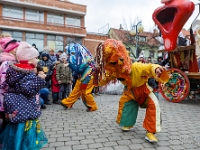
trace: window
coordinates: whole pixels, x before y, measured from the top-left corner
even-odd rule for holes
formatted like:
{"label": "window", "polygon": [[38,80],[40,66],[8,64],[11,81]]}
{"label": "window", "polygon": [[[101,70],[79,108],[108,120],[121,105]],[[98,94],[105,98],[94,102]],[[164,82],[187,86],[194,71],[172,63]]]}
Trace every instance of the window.
{"label": "window", "polygon": [[48,24],[62,25],[64,25],[64,19],[63,15],[55,14],[48,14],[47,16],[47,20]]}
{"label": "window", "polygon": [[13,39],[16,39],[18,41],[22,41],[22,32],[17,31],[3,30],[2,29],[2,33],[5,33],[6,32],[11,34]]}
{"label": "window", "polygon": [[153,50],[149,50],[149,57],[154,58],[154,51]]}
{"label": "window", "polygon": [[56,51],[65,49],[64,48],[64,40],[63,36],[49,35],[47,35],[47,46],[50,48],[54,49]]}
{"label": "window", "polygon": [[82,38],[77,37],[71,38],[72,37],[67,37],[67,44],[69,44],[75,42],[81,44],[82,44]]}
{"label": "window", "polygon": [[23,19],[23,9],[21,8],[9,6],[3,6],[3,17],[15,18],[19,19]]}
{"label": "window", "polygon": [[80,27],[81,26],[81,22],[80,17],[67,16],[66,19],[66,24],[70,26],[75,26]]}
{"label": "window", "polygon": [[82,38],[80,38],[76,37],[75,40],[76,43],[82,44]]}
{"label": "window", "polygon": [[35,33],[28,33],[27,31],[26,36],[26,42],[30,44],[31,46],[33,43],[37,45],[36,46],[38,49],[38,51],[43,51],[44,45],[44,35],[43,34]]}
{"label": "window", "polygon": [[40,22],[42,22],[43,24],[44,20],[44,13],[41,11],[34,10],[26,9],[26,20],[30,21],[29,20]]}
{"label": "window", "polygon": [[142,36],[140,36],[138,37],[140,42],[146,42],[146,37]]}

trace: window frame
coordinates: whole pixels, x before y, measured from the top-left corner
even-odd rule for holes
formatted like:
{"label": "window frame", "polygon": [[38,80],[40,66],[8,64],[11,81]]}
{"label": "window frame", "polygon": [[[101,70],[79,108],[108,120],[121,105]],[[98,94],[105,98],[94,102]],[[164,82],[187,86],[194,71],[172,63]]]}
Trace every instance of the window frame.
{"label": "window frame", "polygon": [[[40,23],[44,23],[44,11],[42,11],[31,9],[26,9],[25,12],[25,20],[28,22],[33,22]],[[31,19],[27,18],[27,13],[31,13],[29,12],[34,11],[36,12],[36,19],[34,20],[35,19]]]}
{"label": "window frame", "polygon": [[[81,17],[76,16],[66,15],[65,20],[66,26],[80,27],[81,27]],[[75,23],[72,24],[70,23],[69,25],[68,20],[68,19],[72,20],[70,21]],[[78,21],[78,22],[77,23],[77,21]]]}
{"label": "window frame", "polygon": [[[65,21],[64,19],[64,15],[62,14],[51,13],[47,13],[47,24],[54,25],[64,26],[64,22],[65,24],[64,20]],[[57,20],[60,16],[60,20],[62,17],[62,23],[59,22],[58,24],[57,21],[55,21],[56,18],[54,17],[58,17]],[[51,19],[51,21],[48,20]],[[51,17],[50,18],[50,16],[51,16]]]}
{"label": "window frame", "polygon": [[[17,20],[23,20],[23,8],[19,7],[11,6],[7,5],[3,5],[2,8],[2,15],[4,19]],[[12,13],[12,10],[18,10],[21,14],[20,15],[22,16],[18,17],[12,17],[12,14],[15,14],[16,16],[16,13]],[[8,9],[8,15],[3,14],[6,12],[3,10]]]}

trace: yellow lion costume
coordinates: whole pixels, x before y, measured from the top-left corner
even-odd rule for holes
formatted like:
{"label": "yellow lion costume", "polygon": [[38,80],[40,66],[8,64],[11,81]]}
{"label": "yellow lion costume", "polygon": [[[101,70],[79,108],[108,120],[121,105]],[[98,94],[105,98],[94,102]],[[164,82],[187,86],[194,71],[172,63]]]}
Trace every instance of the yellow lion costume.
{"label": "yellow lion costume", "polygon": [[[134,125],[136,121],[139,106],[146,108],[146,115],[143,123],[143,127],[147,130],[147,133],[145,139],[151,142],[159,142],[154,134],[161,130],[160,121],[160,110],[159,103],[157,98],[152,91],[152,88],[148,87],[147,81],[149,77],[154,77],[158,81],[162,81],[163,73],[161,72],[166,72],[160,65],[154,64],[132,63],[128,53],[124,45],[119,41],[113,39],[109,39],[104,42],[99,44],[96,50],[96,56],[95,58],[97,71],[94,80],[94,84],[101,86],[106,84],[113,80],[120,80],[125,86],[124,92],[120,99],[119,104],[117,120],[117,123],[121,126],[123,131],[129,131]],[[165,74],[166,78],[168,75]]]}

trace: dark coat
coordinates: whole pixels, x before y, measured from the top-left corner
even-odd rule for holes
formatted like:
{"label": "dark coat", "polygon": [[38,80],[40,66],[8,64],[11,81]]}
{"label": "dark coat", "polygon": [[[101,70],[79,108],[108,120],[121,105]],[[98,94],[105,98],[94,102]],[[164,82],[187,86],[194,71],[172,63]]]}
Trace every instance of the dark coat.
{"label": "dark coat", "polygon": [[45,83],[44,79],[41,78],[35,75],[34,71],[22,69],[14,65],[10,65],[9,69],[7,71],[6,78],[6,82],[8,85],[8,91],[6,95],[5,96],[5,113],[8,114],[13,114],[17,109],[17,114],[22,115],[25,120],[19,120],[20,117],[15,117],[10,121],[13,122],[25,121],[30,119],[34,119],[38,118],[41,114],[40,108],[40,104],[36,101],[36,96],[38,92],[39,94],[40,89],[44,87]]}
{"label": "dark coat", "polygon": [[[52,74],[53,74],[53,64],[50,60],[49,58],[50,58],[49,54],[45,53],[42,53],[42,57],[40,61],[39,60],[38,65],[42,67],[44,72],[45,72],[46,76],[47,76],[46,79],[47,80],[49,80],[50,79]],[[44,55],[45,56],[49,59],[45,60],[43,59]],[[47,68],[47,72],[46,69],[45,68]]]}

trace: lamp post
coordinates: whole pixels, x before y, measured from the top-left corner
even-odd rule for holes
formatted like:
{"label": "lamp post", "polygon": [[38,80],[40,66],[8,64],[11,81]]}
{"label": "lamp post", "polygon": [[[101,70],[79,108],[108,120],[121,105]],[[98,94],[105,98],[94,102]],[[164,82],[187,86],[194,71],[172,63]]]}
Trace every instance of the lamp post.
{"label": "lamp post", "polygon": [[133,36],[135,36],[136,40],[136,58],[140,57],[139,56],[138,47],[139,36],[138,35],[139,32],[143,32],[143,26],[141,24],[142,22],[141,21],[139,22],[135,25],[133,25],[133,30],[130,31],[130,35]]}

